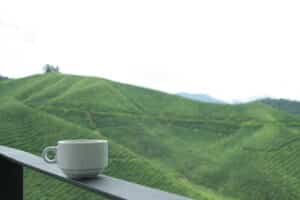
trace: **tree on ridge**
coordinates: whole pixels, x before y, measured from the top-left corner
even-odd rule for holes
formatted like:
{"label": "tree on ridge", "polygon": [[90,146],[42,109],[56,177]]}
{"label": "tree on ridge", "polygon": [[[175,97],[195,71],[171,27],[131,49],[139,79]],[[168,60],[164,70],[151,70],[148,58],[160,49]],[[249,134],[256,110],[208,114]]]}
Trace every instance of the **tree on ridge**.
{"label": "tree on ridge", "polygon": [[59,70],[59,66],[54,67],[56,66],[50,64],[46,64],[45,66],[44,64],[43,70],[45,73],[58,72],[59,72],[60,68]]}

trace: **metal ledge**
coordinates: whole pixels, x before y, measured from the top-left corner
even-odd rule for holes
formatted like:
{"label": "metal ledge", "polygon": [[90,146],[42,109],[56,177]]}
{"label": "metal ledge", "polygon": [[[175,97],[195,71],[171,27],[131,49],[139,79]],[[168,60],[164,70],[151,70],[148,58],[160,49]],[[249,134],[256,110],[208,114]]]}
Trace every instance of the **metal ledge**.
{"label": "metal ledge", "polygon": [[40,172],[51,176],[62,181],[64,181],[77,186],[84,189],[89,190],[96,193],[114,200],[176,200],[191,200],[191,199],[170,193],[147,187],[138,184],[132,183],[122,180],[103,175],[99,175],[98,177],[93,179],[79,180],[74,180],[66,177],[61,171],[55,164],[48,164],[44,162],[42,158],[29,153],[4,146],[0,146],[0,160],[5,159],[5,158],[20,166],[24,166]]}

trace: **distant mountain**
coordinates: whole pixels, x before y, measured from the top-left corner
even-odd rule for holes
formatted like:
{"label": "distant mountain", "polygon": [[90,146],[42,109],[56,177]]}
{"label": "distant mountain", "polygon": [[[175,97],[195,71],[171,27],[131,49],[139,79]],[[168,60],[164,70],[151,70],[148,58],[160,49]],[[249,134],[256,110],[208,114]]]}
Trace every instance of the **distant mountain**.
{"label": "distant mountain", "polygon": [[0,76],[0,80],[5,80],[9,78],[1,75]]}
{"label": "distant mountain", "polygon": [[288,113],[300,115],[300,102],[298,101],[289,100],[285,99],[277,99],[267,98],[259,101],[260,102],[267,104],[271,106],[280,110],[288,112]]}
{"label": "distant mountain", "polygon": [[213,103],[226,103],[226,102],[215,98],[210,96],[206,94],[196,94],[181,92],[182,93],[177,93],[177,95],[183,97],[194,100],[199,101]]}
{"label": "distant mountain", "polygon": [[233,104],[238,104],[247,103],[256,102],[264,99],[268,99],[270,97],[266,95],[263,96],[254,96],[246,98],[236,99],[234,99],[230,102]]}

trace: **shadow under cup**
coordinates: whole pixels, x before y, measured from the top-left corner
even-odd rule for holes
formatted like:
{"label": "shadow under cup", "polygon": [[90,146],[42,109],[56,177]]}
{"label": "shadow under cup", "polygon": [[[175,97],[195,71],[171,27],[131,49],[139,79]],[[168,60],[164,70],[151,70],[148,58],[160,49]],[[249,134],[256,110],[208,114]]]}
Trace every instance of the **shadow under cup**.
{"label": "shadow under cup", "polygon": [[[42,156],[47,163],[57,163],[58,167],[69,177],[74,179],[89,178],[95,177],[99,174],[103,172],[104,168],[108,166],[108,144],[107,140],[85,140],[81,139],[79,140],[65,140],[59,141],[57,146],[47,147],[44,150]],[[48,154],[51,151],[56,153],[54,159],[49,159]]]}

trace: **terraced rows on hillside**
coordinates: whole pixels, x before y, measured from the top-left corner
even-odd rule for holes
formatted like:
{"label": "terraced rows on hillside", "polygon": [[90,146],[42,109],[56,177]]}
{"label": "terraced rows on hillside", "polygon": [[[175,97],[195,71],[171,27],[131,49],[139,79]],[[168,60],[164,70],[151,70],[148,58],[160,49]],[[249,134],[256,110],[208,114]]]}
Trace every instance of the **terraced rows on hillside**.
{"label": "terraced rows on hillside", "polygon": [[[42,149],[46,146],[55,144],[57,140],[69,138],[105,138],[98,132],[94,132],[63,120],[38,111],[36,112],[18,102],[11,101],[3,104],[0,109],[1,113],[0,118],[1,122],[5,121],[7,123],[1,123],[0,127],[1,137],[1,144],[17,148],[34,153],[39,155]],[[114,176],[150,186],[159,187],[165,190],[180,193],[187,195],[187,192],[193,191],[193,189],[186,186],[185,182],[177,179],[169,172],[161,170],[142,157],[136,155],[120,145],[117,145],[110,141],[110,168],[105,172]],[[49,181],[55,183],[58,187],[53,186],[53,190],[60,189],[58,188],[62,185],[54,181]],[[72,194],[70,198],[78,198],[76,190]],[[33,185],[40,185],[43,179],[42,177],[41,180],[35,181]],[[41,199],[47,197],[37,196],[33,199]],[[201,194],[195,191],[196,196],[201,196]],[[29,178],[28,182],[33,181]],[[28,187],[31,189],[31,183]],[[56,199],[59,193],[56,193]],[[40,188],[34,188],[38,190]]]}
{"label": "terraced rows on hillside", "polygon": [[[0,82],[0,143],[15,147],[38,154],[46,146],[55,144],[57,140],[67,138],[106,138],[111,142],[110,155],[110,167],[104,172],[110,175],[168,191],[188,196],[195,199],[236,199],[249,200],[288,199],[295,200],[300,199],[300,148],[300,118],[258,102],[249,104],[237,105],[229,105],[202,103],[189,100],[169,94],[110,81],[105,79],[57,74],[47,74],[34,76],[21,79]],[[46,189],[42,181],[47,180],[53,187],[47,194],[55,190],[57,195],[62,195],[62,199],[98,199],[98,197],[57,182],[31,172],[26,173],[27,186],[26,195],[28,199],[43,199],[43,193]],[[47,198],[55,200],[55,195]],[[38,192],[30,194],[30,190]]]}

